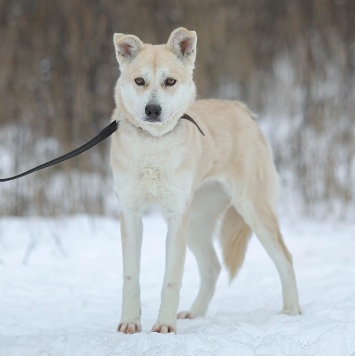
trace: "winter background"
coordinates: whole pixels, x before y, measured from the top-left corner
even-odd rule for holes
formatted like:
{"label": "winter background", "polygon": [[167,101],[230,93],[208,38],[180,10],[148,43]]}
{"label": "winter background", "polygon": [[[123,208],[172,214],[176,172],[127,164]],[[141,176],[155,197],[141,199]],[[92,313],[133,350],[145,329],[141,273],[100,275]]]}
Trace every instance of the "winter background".
{"label": "winter background", "polygon": [[[281,178],[280,221],[285,240],[293,255],[303,315],[292,317],[279,314],[281,307],[281,289],[276,269],[254,236],[251,241],[243,267],[231,285],[224,271],[219,278],[217,290],[206,317],[193,320],[178,320],[178,334],[161,335],[149,332],[158,312],[163,274],[166,225],[154,210],[145,217],[141,280],[143,333],[123,336],[115,331],[120,317],[121,291],[121,252],[118,215],[119,205],[113,192],[108,156],[109,143],[104,143],[78,158],[17,181],[0,184],[0,355],[330,355],[355,355],[355,184],[355,119],[355,2],[350,0],[271,0],[119,1],[0,0],[0,178],[16,174],[70,150],[88,140],[107,124],[113,109],[113,87],[119,73],[113,49],[112,36],[114,32],[133,33],[146,42],[164,43],[173,29],[182,25],[198,33],[198,48],[195,75],[199,98],[213,97],[242,100],[258,115],[257,120],[273,148],[275,161]],[[196,264],[192,255],[187,253],[180,308],[187,309],[195,297],[199,281]]]}

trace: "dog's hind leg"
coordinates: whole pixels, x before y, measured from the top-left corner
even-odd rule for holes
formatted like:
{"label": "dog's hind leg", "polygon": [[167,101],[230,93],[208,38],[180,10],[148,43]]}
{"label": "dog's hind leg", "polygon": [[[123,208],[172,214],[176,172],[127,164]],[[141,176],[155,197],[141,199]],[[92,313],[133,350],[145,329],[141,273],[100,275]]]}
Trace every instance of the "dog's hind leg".
{"label": "dog's hind leg", "polygon": [[282,238],[277,219],[273,206],[261,194],[251,202],[242,199],[243,203],[239,200],[233,200],[236,208],[245,221],[252,229],[267,252],[273,261],[278,271],[281,280],[283,295],[283,307],[282,312],[286,314],[295,315],[300,314],[300,310],[298,298],[298,294],[292,261],[292,257],[287,248]]}
{"label": "dog's hind leg", "polygon": [[178,313],[178,318],[182,319],[187,318],[193,318],[197,316],[204,316],[215,291],[215,287],[221,268],[212,241],[213,234],[216,222],[219,216],[225,209],[229,202],[228,198],[220,187],[213,187],[209,186],[196,192],[190,210],[190,224],[188,236],[188,246],[196,258],[201,279],[200,286],[197,296],[192,306],[189,311],[182,311]]}

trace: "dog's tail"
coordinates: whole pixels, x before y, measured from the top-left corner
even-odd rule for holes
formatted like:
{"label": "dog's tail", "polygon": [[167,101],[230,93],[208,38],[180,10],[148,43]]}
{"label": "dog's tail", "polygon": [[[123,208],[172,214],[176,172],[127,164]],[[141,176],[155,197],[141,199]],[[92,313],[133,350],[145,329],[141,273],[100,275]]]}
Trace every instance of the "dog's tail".
{"label": "dog's tail", "polygon": [[231,205],[227,210],[223,218],[221,228],[220,238],[223,254],[224,262],[229,272],[230,280],[232,280],[236,275],[243,262],[245,255],[248,242],[252,232],[249,226],[245,222],[235,208]]}

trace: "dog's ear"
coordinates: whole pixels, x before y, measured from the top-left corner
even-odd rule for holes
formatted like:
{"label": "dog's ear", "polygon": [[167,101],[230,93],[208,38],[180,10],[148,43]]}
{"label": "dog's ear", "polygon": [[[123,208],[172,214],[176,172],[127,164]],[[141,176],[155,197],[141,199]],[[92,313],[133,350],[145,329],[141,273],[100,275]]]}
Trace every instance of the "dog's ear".
{"label": "dog's ear", "polygon": [[195,31],[189,31],[186,29],[181,27],[173,31],[170,36],[168,40],[167,45],[178,58],[185,62],[192,64],[194,63],[196,56],[196,52],[197,36]]}
{"label": "dog's ear", "polygon": [[120,33],[115,33],[113,39],[116,52],[116,57],[119,64],[121,66],[133,60],[142,49],[144,45],[142,41],[138,37],[131,35],[127,35]]}

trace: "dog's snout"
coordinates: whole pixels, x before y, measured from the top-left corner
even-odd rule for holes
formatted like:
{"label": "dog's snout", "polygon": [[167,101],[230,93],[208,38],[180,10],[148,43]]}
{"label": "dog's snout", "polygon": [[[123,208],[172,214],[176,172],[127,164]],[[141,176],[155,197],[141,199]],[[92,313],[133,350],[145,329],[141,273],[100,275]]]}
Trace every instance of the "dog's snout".
{"label": "dog's snout", "polygon": [[145,108],[145,112],[150,122],[151,121],[159,121],[159,117],[161,113],[161,106],[156,104],[148,104]]}

